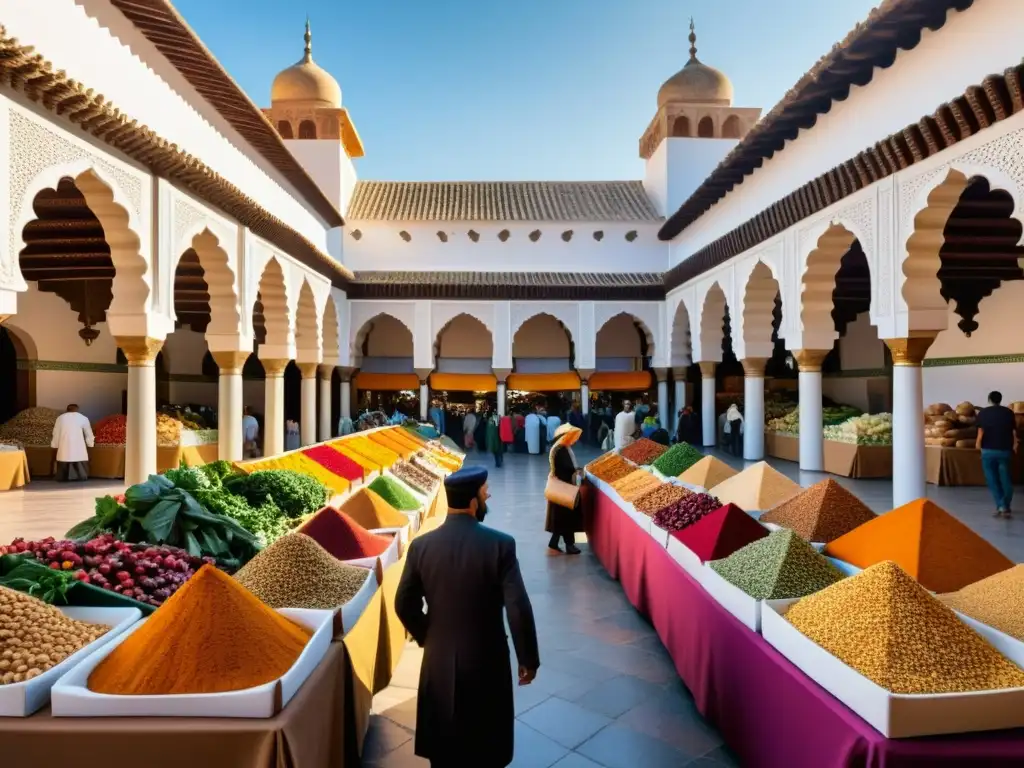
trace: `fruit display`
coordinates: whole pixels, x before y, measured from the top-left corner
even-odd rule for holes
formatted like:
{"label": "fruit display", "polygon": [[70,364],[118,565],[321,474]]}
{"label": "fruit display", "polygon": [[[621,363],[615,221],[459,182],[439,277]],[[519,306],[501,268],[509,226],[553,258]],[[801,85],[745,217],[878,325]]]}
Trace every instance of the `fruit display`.
{"label": "fruit display", "polygon": [[695,523],[721,506],[720,500],[710,495],[702,493],[691,493],[681,499],[676,503],[660,510],[653,517],[654,524],[666,531],[676,531],[681,530]]}
{"label": "fruit display", "polygon": [[29,447],[50,447],[53,436],[53,430],[56,420],[63,412],[54,409],[43,407],[32,407],[18,413],[0,427],[0,439],[13,441]]}
{"label": "fruit display", "polygon": [[924,435],[926,445],[945,447],[974,448],[977,436],[977,410],[974,405],[966,401],[957,405],[955,409],[944,403],[937,403],[927,406],[924,415]]}
{"label": "fruit display", "polygon": [[104,445],[123,446],[126,442],[126,431],[127,417],[122,414],[113,414],[102,419],[94,425],[93,430],[96,445]]}
{"label": "fruit display", "polygon": [[[792,406],[792,409],[774,418],[766,418],[766,431],[792,435],[798,435],[800,431],[799,406]],[[824,428],[835,425],[841,424],[854,417],[861,416],[862,410],[850,405],[839,404],[822,407],[822,423]]]}
{"label": "fruit display", "polygon": [[799,434],[799,408],[794,406],[792,409],[776,417],[767,420],[766,425],[766,431],[782,434],[795,435]]}
{"label": "fruit display", "polygon": [[824,439],[849,444],[864,445],[892,445],[892,413],[881,413],[879,414],[865,414],[850,418],[838,425],[832,425],[824,427]]}
{"label": "fruit display", "polygon": [[766,423],[773,419],[784,416],[794,409],[798,407],[796,402],[789,398],[780,396],[774,393],[766,393],[764,400],[764,413]]}

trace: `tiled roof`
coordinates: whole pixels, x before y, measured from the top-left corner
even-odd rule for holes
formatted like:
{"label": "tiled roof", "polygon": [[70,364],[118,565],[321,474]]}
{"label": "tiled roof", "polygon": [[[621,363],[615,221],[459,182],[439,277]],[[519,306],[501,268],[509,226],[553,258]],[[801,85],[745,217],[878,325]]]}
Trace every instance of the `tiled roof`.
{"label": "tiled roof", "polygon": [[354,281],[347,288],[349,298],[358,299],[380,298],[429,299],[457,298],[503,300],[659,300],[664,298],[664,275],[660,273],[576,273],[542,272],[370,271],[356,271]]}
{"label": "tiled roof", "polygon": [[350,221],[475,221],[658,222],[661,218],[645,192],[641,181],[575,182],[407,182],[359,181],[346,215]]}

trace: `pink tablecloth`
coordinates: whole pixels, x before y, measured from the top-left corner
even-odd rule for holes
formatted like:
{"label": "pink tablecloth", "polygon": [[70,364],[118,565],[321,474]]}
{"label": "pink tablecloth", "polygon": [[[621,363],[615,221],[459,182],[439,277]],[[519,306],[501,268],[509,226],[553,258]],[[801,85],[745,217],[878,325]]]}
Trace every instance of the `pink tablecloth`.
{"label": "pink tablecloth", "polygon": [[701,713],[715,726],[744,766],[779,768],[916,768],[1024,766],[1024,731],[1017,730],[919,739],[888,740],[788,662],[755,633],[751,632],[721,607],[667,554],[666,550],[638,526],[601,490],[591,487],[583,499],[588,503],[587,530],[590,546],[612,576],[619,579],[633,606],[649,617]]}

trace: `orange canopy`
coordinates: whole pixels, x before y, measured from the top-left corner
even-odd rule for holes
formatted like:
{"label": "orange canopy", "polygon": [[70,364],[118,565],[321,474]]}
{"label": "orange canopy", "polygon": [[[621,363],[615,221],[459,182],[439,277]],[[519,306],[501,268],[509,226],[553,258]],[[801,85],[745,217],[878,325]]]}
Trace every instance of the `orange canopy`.
{"label": "orange canopy", "polygon": [[356,390],[390,391],[419,390],[419,378],[414,374],[373,373],[361,371],[355,375],[354,382]]}
{"label": "orange canopy", "polygon": [[492,374],[439,373],[431,373],[430,378],[430,388],[440,391],[489,392],[496,392],[496,377]]}
{"label": "orange canopy", "polygon": [[591,391],[644,391],[650,389],[652,385],[652,378],[649,371],[635,371],[633,372],[599,372],[592,375],[589,379],[589,386]]}
{"label": "orange canopy", "polygon": [[514,373],[509,375],[507,379],[507,389],[512,390],[530,392],[549,392],[573,390],[580,389],[580,380],[578,374],[574,371],[557,373],[547,373],[525,374]]}

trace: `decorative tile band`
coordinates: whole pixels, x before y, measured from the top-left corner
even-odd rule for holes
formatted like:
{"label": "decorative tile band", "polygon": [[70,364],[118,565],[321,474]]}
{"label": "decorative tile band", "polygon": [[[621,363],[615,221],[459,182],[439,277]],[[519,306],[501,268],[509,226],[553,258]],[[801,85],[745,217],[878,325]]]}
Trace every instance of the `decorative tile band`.
{"label": "decorative tile band", "polygon": [[925,359],[923,363],[924,367],[937,367],[994,364],[1024,363],[1024,354],[1005,354],[1001,355],[973,356],[938,358],[933,358]]}
{"label": "decorative tile band", "polygon": [[127,365],[110,364],[106,363],[52,361],[42,360],[28,360],[18,359],[17,364],[18,370],[52,371],[90,373],[127,373]]}
{"label": "decorative tile band", "polygon": [[825,374],[823,374],[823,378],[827,379],[838,378],[848,379],[853,378],[883,378],[888,376],[888,371],[884,368],[877,368],[875,369],[853,369]]}

